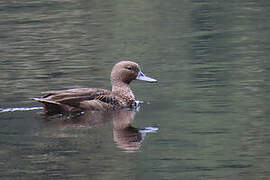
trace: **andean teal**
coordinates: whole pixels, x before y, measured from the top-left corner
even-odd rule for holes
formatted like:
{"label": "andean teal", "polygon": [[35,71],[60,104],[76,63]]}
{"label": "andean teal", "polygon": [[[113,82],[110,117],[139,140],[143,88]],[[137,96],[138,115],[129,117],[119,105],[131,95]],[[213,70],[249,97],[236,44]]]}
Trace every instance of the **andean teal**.
{"label": "andean teal", "polygon": [[99,110],[103,111],[114,110],[125,108],[133,108],[136,104],[134,95],[129,85],[131,81],[136,79],[145,81],[150,82],[158,82],[155,79],[145,76],[142,72],[138,64],[134,62],[130,61],[121,61],[114,65],[112,70],[110,80],[111,80],[112,90],[110,91],[105,89],[91,88],[81,88],[64,90],[56,91],[50,91],[44,92],[44,96],[40,98],[32,98],[35,100],[43,104],[45,114],[49,115],[58,114],[69,114],[75,112],[80,112],[88,110]]}

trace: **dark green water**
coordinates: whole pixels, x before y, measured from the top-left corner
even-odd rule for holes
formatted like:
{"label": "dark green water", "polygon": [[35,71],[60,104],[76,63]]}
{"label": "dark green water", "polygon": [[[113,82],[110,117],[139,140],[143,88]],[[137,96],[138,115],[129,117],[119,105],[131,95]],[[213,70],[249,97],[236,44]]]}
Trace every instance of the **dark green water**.
{"label": "dark green water", "polygon": [[[108,1],[98,0],[46,0],[1,0],[0,5],[0,106],[2,110],[0,114],[0,177],[7,180],[28,179],[103,179],[186,179],[190,180],[201,179],[270,179],[270,110],[270,58],[270,0],[237,0],[231,1],[175,0],[171,1],[153,0]],[[46,121],[40,114],[41,110],[26,110],[40,105],[29,98],[41,96],[39,92],[54,89],[63,89],[83,87],[97,87],[110,89],[109,77],[112,66],[118,61],[127,59],[138,62],[145,73],[159,80],[159,84],[148,84],[136,81],[131,84],[137,99],[146,101],[134,118],[121,118],[131,116],[118,114],[112,117],[93,116],[91,121],[79,121],[75,123],[63,119]],[[142,135],[139,130],[148,127],[159,127],[157,131]],[[122,131],[121,124],[133,119],[132,128]],[[94,123],[100,119],[101,123]]]}

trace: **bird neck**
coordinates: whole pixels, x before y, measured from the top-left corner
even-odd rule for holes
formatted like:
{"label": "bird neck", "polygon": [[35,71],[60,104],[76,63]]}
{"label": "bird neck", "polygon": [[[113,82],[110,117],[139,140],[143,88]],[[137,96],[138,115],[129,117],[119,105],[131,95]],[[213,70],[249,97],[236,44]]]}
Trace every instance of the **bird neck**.
{"label": "bird neck", "polygon": [[119,94],[124,95],[133,99],[135,99],[135,97],[131,89],[128,84],[122,82],[120,83],[112,84],[112,92],[115,93]]}

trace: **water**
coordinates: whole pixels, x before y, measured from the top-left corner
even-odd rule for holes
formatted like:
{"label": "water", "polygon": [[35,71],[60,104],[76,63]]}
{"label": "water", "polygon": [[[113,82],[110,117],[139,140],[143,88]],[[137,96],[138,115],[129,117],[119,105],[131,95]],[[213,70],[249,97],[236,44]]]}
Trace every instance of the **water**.
{"label": "water", "polygon": [[[0,91],[1,95],[0,106],[0,179],[156,179],[269,179],[270,124],[269,120],[270,64],[269,22],[270,2],[265,0],[205,1],[196,0],[166,1],[157,0],[151,1],[92,1],[52,0],[46,1],[34,0],[1,0],[0,5],[0,74]],[[40,113],[39,104],[30,99],[40,96],[40,92],[53,89],[63,89],[83,87],[98,87],[110,89],[109,75],[112,67],[118,60],[134,60],[140,64],[145,74],[159,80],[159,84],[148,84],[136,81],[131,85],[138,100],[145,101],[139,112],[123,112],[134,114],[119,122],[119,115],[92,115],[89,121],[62,118],[46,119]]]}

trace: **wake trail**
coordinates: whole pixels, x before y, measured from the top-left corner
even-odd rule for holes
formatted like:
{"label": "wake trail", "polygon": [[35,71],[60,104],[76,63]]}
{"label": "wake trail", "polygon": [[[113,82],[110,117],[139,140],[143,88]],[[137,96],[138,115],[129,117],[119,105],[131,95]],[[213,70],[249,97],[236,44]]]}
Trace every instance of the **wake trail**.
{"label": "wake trail", "polygon": [[40,110],[44,108],[42,107],[22,107],[20,108],[0,108],[0,113],[10,112],[19,111],[25,111]]}

